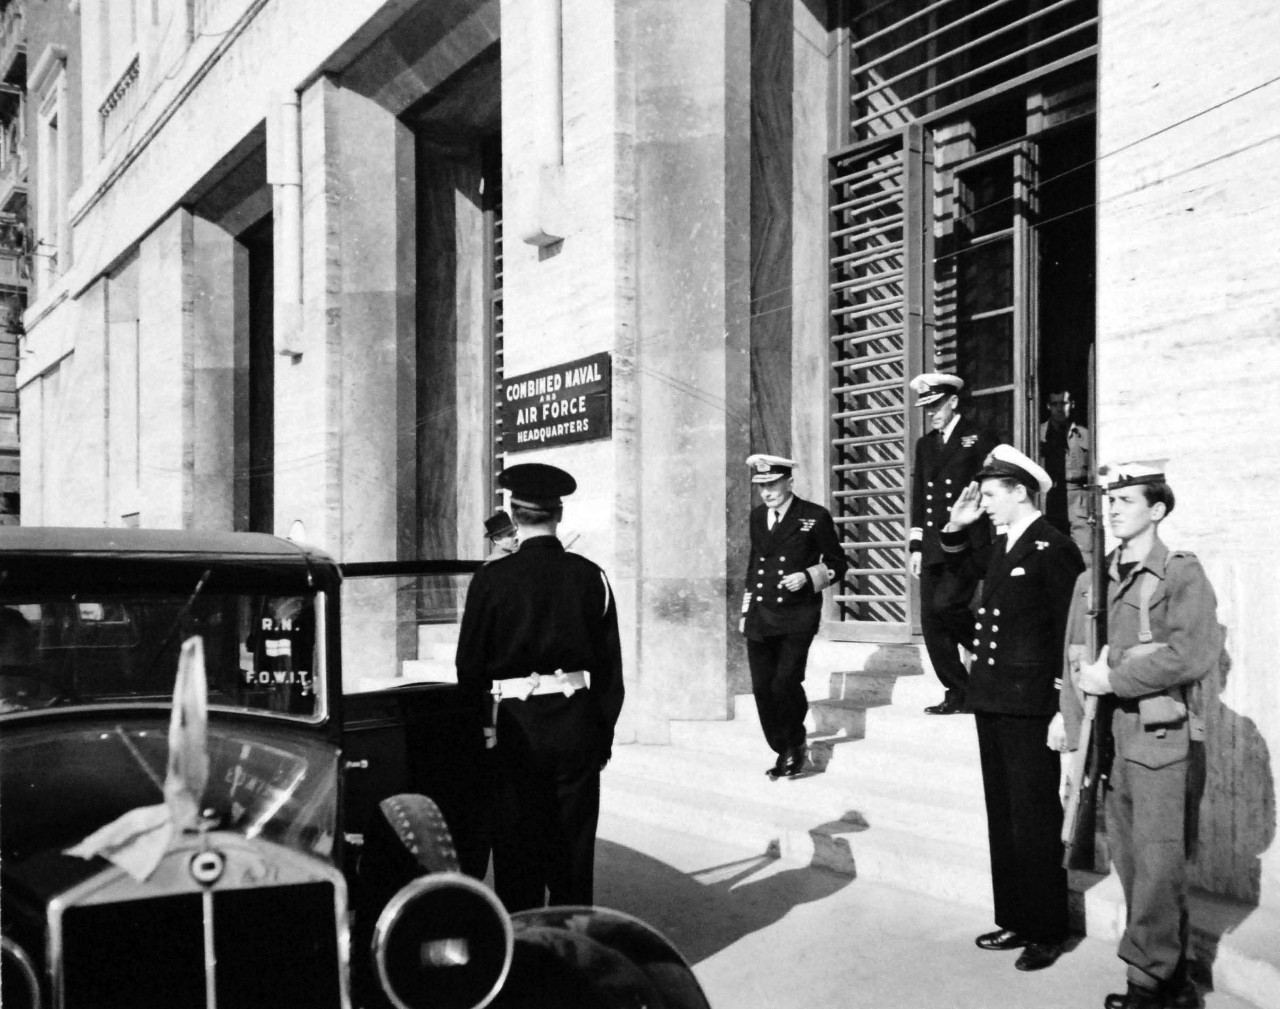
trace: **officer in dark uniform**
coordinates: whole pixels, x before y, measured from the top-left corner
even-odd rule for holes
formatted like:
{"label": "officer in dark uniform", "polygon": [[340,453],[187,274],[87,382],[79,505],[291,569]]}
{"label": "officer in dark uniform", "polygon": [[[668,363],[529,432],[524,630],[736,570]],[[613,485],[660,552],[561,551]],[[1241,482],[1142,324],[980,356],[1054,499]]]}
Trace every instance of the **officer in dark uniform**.
{"label": "officer in dark uniform", "polygon": [[820,624],[823,589],[841,579],[849,566],[829,511],[820,505],[796,497],[793,492],[793,460],[757,453],[746,460],[763,501],[750,512],[750,554],[745,580],[742,628],[746,635],[753,692],[765,739],[778,756],[767,772],[772,778],[796,776],[804,769],[806,752],[804,720],[808,704],[803,684],[809,646]]}
{"label": "officer in dark uniform", "polygon": [[[984,950],[1024,949],[1015,965],[1021,970],[1039,970],[1056,962],[1068,933],[1068,893],[1061,838],[1063,811],[1058,795],[1059,757],[1046,744],[1049,726],[1059,708],[1058,687],[1068,614],[1076,578],[1085,566],[1075,542],[1044,519],[1036,504],[1052,484],[1042,467],[1009,445],[997,445],[973,482],[958,497],[940,539],[951,563],[984,580],[972,640],[974,658],[969,677],[968,703],[975,713],[987,816],[996,930],[977,937],[976,944]],[[985,512],[1000,533],[993,542],[971,540],[969,532]]]}
{"label": "officer in dark uniform", "polygon": [[556,467],[534,463],[509,467],[498,480],[510,492],[512,516],[521,536],[520,550],[483,566],[474,576],[467,594],[456,659],[459,687],[476,695],[486,711],[486,742],[493,750],[496,769],[494,823],[494,880],[496,893],[510,911],[560,904],[592,904],[594,847],[599,808],[600,773],[609,758],[624,691],[616,606],[608,579],[599,567],[582,556],[566,552],[555,532],[563,513],[561,498],[577,489],[573,477]]}
{"label": "officer in dark uniform", "polygon": [[[928,373],[917,376],[910,384],[917,397],[917,404],[925,409],[930,430],[917,441],[914,462],[909,545],[911,574],[920,579],[921,625],[925,646],[935,673],[946,691],[942,702],[924,709],[929,714],[954,714],[964,711],[968,673],[957,649],[969,640],[973,620],[970,608],[977,581],[971,575],[947,565],[938,535],[949,519],[951,504],[974,477],[996,441],[957,412],[963,380],[951,374]],[[981,518],[973,535],[990,536],[990,526]]]}

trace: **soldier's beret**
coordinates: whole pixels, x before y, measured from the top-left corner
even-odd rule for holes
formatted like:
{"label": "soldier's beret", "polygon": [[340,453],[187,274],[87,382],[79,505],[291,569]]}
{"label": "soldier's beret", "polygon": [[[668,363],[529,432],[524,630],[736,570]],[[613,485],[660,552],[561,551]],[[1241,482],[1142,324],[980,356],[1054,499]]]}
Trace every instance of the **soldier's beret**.
{"label": "soldier's beret", "polygon": [[1053,481],[1045,470],[1033,460],[1008,444],[999,444],[988,455],[981,470],[977,473],[975,479],[979,481],[992,478],[1009,478],[1020,482],[1030,490],[1046,494],[1053,485]]}
{"label": "soldier's beret", "polygon": [[499,486],[510,491],[512,505],[541,509],[560,507],[562,497],[573,493],[577,486],[575,479],[567,472],[554,466],[540,463],[517,464],[504,470],[498,478]]}
{"label": "soldier's beret", "polygon": [[753,454],[746,459],[746,463],[751,469],[751,482],[756,484],[763,483],[770,483],[781,478],[790,477],[796,465],[795,461],[781,456],[762,454]]}
{"label": "soldier's beret", "polygon": [[921,407],[933,404],[958,393],[964,386],[964,381],[958,376],[946,373],[932,372],[919,375],[911,380],[910,387],[917,395],[916,405]]}

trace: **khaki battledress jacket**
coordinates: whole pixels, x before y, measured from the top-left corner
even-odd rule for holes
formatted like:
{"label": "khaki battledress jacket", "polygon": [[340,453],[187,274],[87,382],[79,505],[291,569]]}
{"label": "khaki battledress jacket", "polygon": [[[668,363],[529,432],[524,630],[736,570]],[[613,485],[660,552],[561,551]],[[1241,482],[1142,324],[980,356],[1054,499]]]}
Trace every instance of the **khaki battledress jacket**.
{"label": "khaki battledress jacket", "polygon": [[[1217,620],[1215,593],[1195,555],[1169,549],[1157,536],[1148,555],[1121,581],[1116,551],[1107,557],[1108,583],[1107,633],[1111,685],[1117,699],[1111,725],[1117,756],[1154,769],[1187,757],[1190,740],[1190,718],[1143,730],[1139,701],[1163,695],[1175,701],[1184,701],[1183,689],[1208,675],[1222,651],[1222,630]],[[1068,620],[1064,687],[1059,694],[1069,747],[1076,748],[1084,701],[1075,685],[1075,673],[1086,643],[1092,574],[1087,570],[1077,579]],[[1157,580],[1148,602],[1152,643],[1145,645],[1140,641],[1140,594],[1145,572],[1151,572]]]}

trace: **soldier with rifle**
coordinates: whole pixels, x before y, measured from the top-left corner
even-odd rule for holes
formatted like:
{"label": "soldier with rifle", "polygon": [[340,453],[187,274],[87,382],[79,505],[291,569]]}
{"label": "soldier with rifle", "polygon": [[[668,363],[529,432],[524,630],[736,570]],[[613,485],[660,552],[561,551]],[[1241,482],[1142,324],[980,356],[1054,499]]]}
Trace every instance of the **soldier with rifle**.
{"label": "soldier with rifle", "polygon": [[[1127,926],[1117,954],[1128,964],[1126,991],[1106,996],[1105,1009],[1192,1009],[1202,1003],[1187,971],[1187,863],[1203,781],[1203,727],[1199,707],[1199,683],[1217,667],[1223,645],[1214,592],[1198,560],[1191,553],[1169,550],[1158,536],[1158,527],[1175,504],[1161,464],[1132,462],[1099,471],[1107,496],[1108,523],[1120,545],[1100,564],[1098,593],[1090,592],[1087,573],[1077,582],[1068,634],[1066,683],[1060,692],[1061,716],[1050,727],[1049,746],[1067,750],[1083,750],[1087,708],[1106,698],[1095,728],[1110,735],[1114,755],[1105,786],[1106,819],[1112,856],[1126,898]],[[1106,639],[1095,658],[1080,654],[1090,597],[1105,601]]]}

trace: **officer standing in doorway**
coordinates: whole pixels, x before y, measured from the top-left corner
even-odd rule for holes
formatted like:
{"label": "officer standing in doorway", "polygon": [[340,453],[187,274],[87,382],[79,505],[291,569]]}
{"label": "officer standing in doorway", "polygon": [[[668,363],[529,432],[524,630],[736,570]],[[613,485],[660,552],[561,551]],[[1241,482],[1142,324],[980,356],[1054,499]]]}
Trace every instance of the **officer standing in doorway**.
{"label": "officer standing in doorway", "polygon": [[[959,393],[965,383],[956,375],[926,372],[909,383],[925,413],[929,429],[917,442],[914,460],[909,546],[911,575],[920,580],[921,628],[930,662],[945,691],[942,702],[925,708],[926,713],[942,715],[965,712],[968,672],[960,656],[959,645],[967,645],[973,621],[970,607],[978,579],[973,574],[946,565],[939,534],[948,521],[951,505],[981,467],[995,443],[992,437],[959,413]],[[970,535],[990,538],[990,526],[983,517]]]}
{"label": "officer standing in doorway", "polygon": [[594,848],[599,809],[600,772],[610,758],[614,730],[623,703],[624,689],[616,607],[609,582],[602,569],[582,556],[567,552],[555,533],[563,514],[562,499],[577,489],[573,476],[554,466],[534,463],[512,466],[501,474],[499,484],[510,491],[511,514],[520,536],[520,550],[484,565],[472,578],[465,604],[456,659],[459,686],[482,704],[486,717],[486,743],[493,749],[496,774],[493,857],[495,892],[511,912],[553,904],[592,904]]}
{"label": "officer standing in doorway", "polygon": [[1040,459],[1055,484],[1046,497],[1044,512],[1046,517],[1055,527],[1071,536],[1088,562],[1092,546],[1092,532],[1088,519],[1089,431],[1071,417],[1075,405],[1069,391],[1062,390],[1049,393],[1047,404],[1049,417],[1040,427]]}
{"label": "officer standing in doorway", "polygon": [[753,692],[764,737],[778,757],[766,773],[772,778],[794,777],[804,770],[807,751],[804,721],[808,706],[803,684],[809,648],[820,624],[823,590],[842,578],[849,565],[828,509],[793,495],[795,461],[774,455],[754,454],[746,460],[762,501],[750,514],[750,548],[742,609]]}
{"label": "officer standing in doorway", "polygon": [[485,520],[485,536],[491,545],[491,551],[486,559],[487,563],[515,552],[519,547],[518,532],[506,510],[499,510]]}

